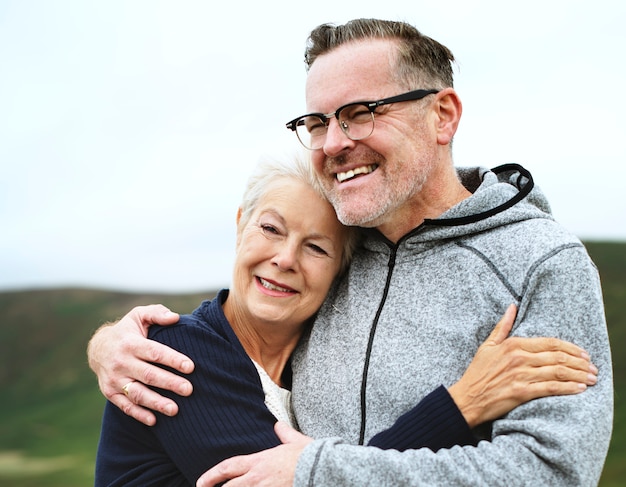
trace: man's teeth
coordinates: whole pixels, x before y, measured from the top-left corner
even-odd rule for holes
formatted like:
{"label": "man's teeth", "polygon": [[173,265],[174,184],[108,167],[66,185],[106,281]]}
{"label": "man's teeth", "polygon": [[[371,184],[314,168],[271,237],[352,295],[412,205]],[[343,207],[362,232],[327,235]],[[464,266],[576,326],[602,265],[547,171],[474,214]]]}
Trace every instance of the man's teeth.
{"label": "man's teeth", "polygon": [[279,286],[277,286],[267,281],[262,278],[258,278],[263,287],[267,289],[272,290],[283,292],[293,292],[289,289],[283,288]]}
{"label": "man's teeth", "polygon": [[368,174],[374,171],[377,165],[373,164],[372,165],[362,166],[346,172],[337,173],[336,177],[339,182],[343,182],[352,178],[360,174]]}

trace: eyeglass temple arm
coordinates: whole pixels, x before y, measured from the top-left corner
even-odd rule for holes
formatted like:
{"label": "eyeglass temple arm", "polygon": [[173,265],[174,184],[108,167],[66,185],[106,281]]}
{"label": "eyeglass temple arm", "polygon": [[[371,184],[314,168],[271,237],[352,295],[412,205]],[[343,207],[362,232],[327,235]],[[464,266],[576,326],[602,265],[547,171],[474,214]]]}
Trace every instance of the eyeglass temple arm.
{"label": "eyeglass temple arm", "polygon": [[431,94],[436,94],[441,90],[432,89],[426,90],[420,89],[399,95],[387,98],[374,102],[368,103],[368,109],[372,110],[381,105],[396,103],[405,101],[409,101],[418,100],[427,96]]}

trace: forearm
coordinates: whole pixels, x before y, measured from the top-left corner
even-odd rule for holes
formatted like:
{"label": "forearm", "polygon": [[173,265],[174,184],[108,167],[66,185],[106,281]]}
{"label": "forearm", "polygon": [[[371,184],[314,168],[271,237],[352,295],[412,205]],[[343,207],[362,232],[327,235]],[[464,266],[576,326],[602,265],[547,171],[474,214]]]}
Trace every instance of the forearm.
{"label": "forearm", "polygon": [[425,397],[412,409],[400,417],[392,427],[377,434],[369,441],[368,446],[373,446],[383,449],[394,449],[400,451],[425,447],[433,451],[437,451],[442,448],[449,448],[455,445],[474,445],[478,442],[459,410],[445,388],[441,386]]}
{"label": "forearm", "polygon": [[333,439],[319,440],[308,446],[299,458],[294,485],[299,486],[341,485],[345,487],[367,485],[389,486],[430,484],[435,485],[506,485],[516,478],[516,485],[569,485],[590,486],[597,485],[603,464],[611,428],[611,411],[605,406],[609,401],[610,390],[595,387],[578,396],[558,397],[537,400],[522,406],[506,418],[495,422],[492,441],[481,441],[477,447],[467,446],[439,450],[436,454],[425,448],[401,452],[349,445]]}
{"label": "forearm", "polygon": [[[401,452],[345,444],[336,439],[318,440],[308,446],[300,456],[296,471],[294,487],[337,485],[345,487],[359,487],[363,485],[391,486],[444,485],[466,486],[485,485],[510,485],[513,478],[515,485],[569,485],[588,486],[597,485],[597,478],[593,478],[595,474],[585,471],[585,467],[563,470],[555,466],[564,464],[557,454],[544,459],[538,453],[551,449],[532,440],[528,442],[523,441],[511,431],[509,435],[502,436],[497,442],[482,441],[478,447],[467,446],[441,450],[437,453],[424,449]],[[575,448],[588,452],[583,445],[577,442]],[[573,434],[569,440],[576,441]]]}

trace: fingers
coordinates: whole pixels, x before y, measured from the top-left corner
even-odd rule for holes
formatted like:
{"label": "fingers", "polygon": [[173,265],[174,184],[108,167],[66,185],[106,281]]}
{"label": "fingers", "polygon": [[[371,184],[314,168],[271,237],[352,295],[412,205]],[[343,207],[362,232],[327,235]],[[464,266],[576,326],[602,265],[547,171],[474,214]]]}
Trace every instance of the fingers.
{"label": "fingers", "polygon": [[144,325],[147,328],[150,324],[167,325],[176,323],[179,319],[179,315],[173,312],[166,307],[160,304],[154,304],[156,305],[138,306],[132,309],[123,319],[128,317],[133,321],[138,324]]}
{"label": "fingers", "polygon": [[274,429],[276,434],[282,443],[299,443],[305,445],[314,440],[309,437],[301,433],[286,423],[281,421],[279,421],[275,424]]}
{"label": "fingers", "polygon": [[[115,338],[122,341],[120,348],[131,354],[138,359],[170,367],[182,373],[187,374],[193,372],[194,364],[188,357],[164,345],[157,342],[139,339],[137,332],[133,333],[133,329],[138,330],[143,337],[147,337],[147,330],[151,324],[166,325],[176,323],[180,316],[162,305],[136,306],[112,328],[116,328]],[[153,382],[149,375],[155,373],[154,368],[147,368],[145,371],[146,377],[132,377],[147,384],[160,387],[163,382]],[[157,374],[156,381],[162,380],[165,376]]]}
{"label": "fingers", "polygon": [[284,422],[278,421],[274,426],[275,432],[279,439],[282,443],[286,443],[298,441],[303,435]]}
{"label": "fingers", "polygon": [[[149,408],[169,416],[177,414],[178,408],[174,401],[160,395],[146,386],[150,386],[172,391],[180,395],[186,396],[192,393],[192,385],[188,380],[155,364],[169,367],[185,374],[192,372],[195,364],[188,357],[164,345],[146,338],[149,325],[153,321],[162,324],[170,324],[178,320],[178,315],[161,305],[149,305],[135,308],[114,325],[101,327],[93,336],[88,346],[89,365],[98,377],[100,388],[107,399],[131,416],[145,424],[154,424],[156,416],[145,408]],[[124,394],[121,388],[135,380],[128,388],[128,395]]]}
{"label": "fingers", "polygon": [[111,390],[110,393],[120,393],[122,386],[130,381],[135,380],[147,385],[173,391],[179,395],[188,396],[192,391],[192,385],[187,379],[153,364],[156,363],[176,369],[183,373],[190,373],[193,369],[193,362],[186,356],[160,343],[135,335],[126,335],[118,339],[110,336],[109,340],[117,339],[116,341],[108,344],[109,353],[105,364],[101,365],[98,374],[99,378],[105,377],[106,388]]}
{"label": "fingers", "polygon": [[[537,398],[560,395],[568,395],[580,393],[597,383],[598,369],[586,359],[581,357],[570,355],[561,351],[555,352],[538,352],[529,353],[522,349],[508,350],[502,349],[504,355],[492,369],[496,374],[481,391],[486,397],[490,394],[494,412],[506,405],[504,413],[518,405]],[[530,339],[516,339],[519,345],[520,340]]]}
{"label": "fingers", "polygon": [[597,383],[598,370],[590,361],[584,350],[574,344],[553,338],[506,337],[511,328],[515,309],[510,307],[487,340],[481,345],[469,366],[459,381],[448,388],[449,392],[470,427],[497,418],[523,403],[536,398],[565,394],[576,394]]}
{"label": "fingers", "polygon": [[150,411],[135,404],[121,392],[110,397],[109,400],[126,414],[148,426],[153,426],[156,422],[156,416]]}
{"label": "fingers", "polygon": [[526,385],[524,392],[520,397],[526,402],[535,399],[545,397],[561,395],[572,395],[580,393],[587,389],[587,385],[583,383],[575,381],[571,382],[557,381],[542,381],[529,384]]}
{"label": "fingers", "polygon": [[570,355],[583,358],[589,360],[589,354],[583,349],[572,343],[555,338],[549,337],[535,337],[531,338],[516,338],[516,340],[521,340],[525,341],[519,346],[530,353],[537,353],[547,351],[557,352],[560,351]]}
{"label": "fingers", "polygon": [[132,411],[137,411],[141,407],[156,411],[168,416],[175,416],[178,412],[178,405],[172,400],[162,396],[138,381],[132,381],[126,384],[122,389],[126,398],[130,401],[132,405],[126,406]]}
{"label": "fingers", "polygon": [[[171,417],[178,413],[178,406],[174,401],[161,395],[147,386],[168,390],[182,396],[189,396],[193,390],[192,384],[186,379],[174,373],[148,362],[157,362],[175,368],[181,368],[185,370],[193,369],[193,363],[186,357],[157,342],[141,338],[137,339],[130,339],[121,347],[126,351],[117,358],[113,358],[110,365],[112,374],[109,380],[114,382],[115,386],[108,385],[105,394],[111,401],[114,394],[124,411],[143,422],[152,421],[152,414],[148,414],[147,409],[155,411]],[[122,387],[127,387],[127,395],[122,394]]]}
{"label": "fingers", "polygon": [[528,383],[539,382],[574,382],[588,386],[596,385],[597,381],[598,370],[596,366],[584,358],[572,356],[561,352],[544,352],[540,353],[535,353],[523,359],[527,361],[527,368],[520,368],[519,374],[522,380],[526,380]]}
{"label": "fingers", "polygon": [[549,365],[560,365],[564,368],[570,368],[592,373],[597,375],[597,369],[590,359],[588,354],[579,347],[568,342],[553,338],[518,337],[514,337],[506,340],[502,345],[508,355],[513,366],[520,362],[524,362],[531,366],[538,367]]}
{"label": "fingers", "polygon": [[[206,472],[197,480],[196,487],[211,487],[221,483],[222,482],[239,477],[247,473],[250,467],[246,461],[246,456],[237,456],[223,461]],[[228,485],[232,485],[230,481]]]}
{"label": "fingers", "polygon": [[135,366],[130,376],[148,385],[174,391],[179,395],[188,396],[191,392],[191,384],[185,379],[173,373],[151,364],[154,363],[174,369],[184,374],[193,373],[194,365],[192,360],[185,355],[163,344],[151,340],[130,338],[125,349],[140,361],[132,361]]}
{"label": "fingers", "polygon": [[[152,427],[156,422],[156,417],[152,411],[158,412],[167,416],[175,416],[178,412],[178,406],[174,401],[166,397],[162,396],[139,381],[132,379],[126,379],[124,386],[113,388],[100,386],[106,397],[126,414],[147,425]],[[188,396],[192,391],[192,385],[186,380],[185,385],[181,390]],[[173,377],[181,378],[172,373]]]}
{"label": "fingers", "polygon": [[557,365],[549,365],[547,366],[531,369],[526,373],[521,373],[516,376],[511,378],[508,384],[510,391],[508,395],[509,399],[513,401],[515,405],[521,404],[534,399],[551,396],[577,394],[586,390],[588,386],[593,386],[597,381],[597,376],[592,373],[586,373],[586,372]]}
{"label": "fingers", "polygon": [[238,456],[225,460],[204,473],[198,480],[196,484],[197,487],[206,487],[213,486],[225,481],[228,487],[289,487],[293,485],[297,460],[303,448],[299,446],[284,445],[279,446],[256,453]]}
{"label": "fingers", "polygon": [[[515,337],[511,337],[507,340],[514,341],[521,341],[514,345],[530,353],[550,352],[562,352],[569,355],[582,358],[589,361],[589,354],[582,348],[572,343],[551,337],[533,337],[529,338]],[[498,345],[505,341],[510,333],[516,317],[517,311],[517,307],[513,304],[511,304],[484,343],[486,345]]]}
{"label": "fingers", "polygon": [[509,334],[512,328],[517,312],[517,308],[515,304],[510,304],[501,319],[496,325],[491,333],[485,342],[497,345],[503,342]]}

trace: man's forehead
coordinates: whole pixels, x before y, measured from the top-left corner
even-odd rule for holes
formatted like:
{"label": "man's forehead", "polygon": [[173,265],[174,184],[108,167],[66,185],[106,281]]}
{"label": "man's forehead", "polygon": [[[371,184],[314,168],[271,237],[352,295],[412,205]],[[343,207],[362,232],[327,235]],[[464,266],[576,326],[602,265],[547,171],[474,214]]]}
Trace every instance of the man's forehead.
{"label": "man's forehead", "polygon": [[314,111],[324,111],[333,110],[346,103],[357,101],[375,99],[387,94],[382,91],[388,91],[390,86],[395,85],[392,74],[393,42],[381,40],[369,40],[349,43],[341,46],[317,58],[310,68],[306,82],[306,99],[307,109]]}

